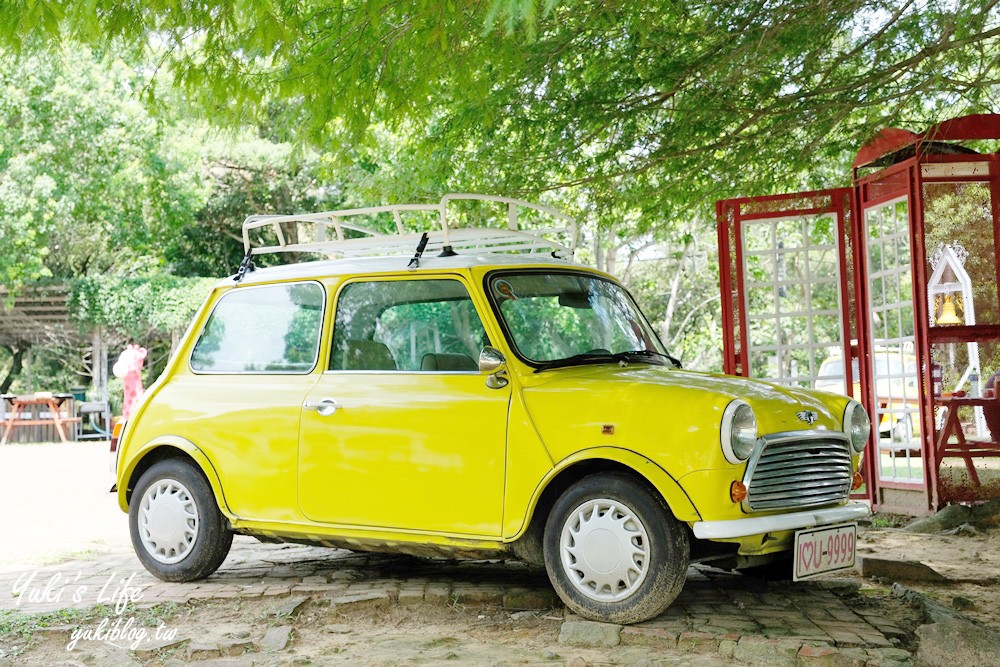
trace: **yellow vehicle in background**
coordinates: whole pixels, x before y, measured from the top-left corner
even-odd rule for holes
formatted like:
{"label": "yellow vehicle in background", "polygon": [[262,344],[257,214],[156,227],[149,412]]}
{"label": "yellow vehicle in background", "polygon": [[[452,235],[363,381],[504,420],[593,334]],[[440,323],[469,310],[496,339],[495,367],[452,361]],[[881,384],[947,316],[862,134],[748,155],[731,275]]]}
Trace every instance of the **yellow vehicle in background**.
{"label": "yellow vehicle in background", "polygon": [[[557,210],[503,197],[448,195],[439,204],[379,207],[305,215],[250,217],[243,227],[247,256],[237,276],[219,281],[170,362],[112,445],[119,506],[127,513],[135,551],[147,570],[168,582],[206,578],[224,562],[234,534],[351,549],[480,558],[512,555],[545,566],[553,586],[568,607],[587,618],[623,623],[640,622],[661,613],[679,593],[692,560],[743,570],[780,560],[790,577],[803,578],[853,565],[857,519],[870,514],[867,505],[847,500],[860,481],[857,461],[871,433],[868,418],[858,401],[824,392],[786,388],[744,378],[680,370],[627,291],[609,275],[572,262],[576,226]],[[454,226],[456,201],[481,211],[499,204],[505,209],[495,226],[471,229]],[[252,270],[252,259],[265,252],[287,252],[332,255],[330,259]],[[429,234],[410,233],[402,217],[418,211],[440,220]],[[520,216],[554,216],[562,226],[528,229]],[[354,222],[392,217],[388,231]]]}
{"label": "yellow vehicle in background", "polygon": [[[899,348],[878,347],[873,352],[874,362],[875,398],[880,419],[878,426],[880,438],[887,439],[900,446],[909,446],[914,436],[919,436],[920,430],[918,412],[919,408],[918,369],[916,355]],[[821,363],[815,385],[816,389],[843,394],[845,386],[844,375],[844,358],[838,349]],[[851,395],[855,400],[860,398],[859,370],[855,359],[852,368],[853,385]]]}

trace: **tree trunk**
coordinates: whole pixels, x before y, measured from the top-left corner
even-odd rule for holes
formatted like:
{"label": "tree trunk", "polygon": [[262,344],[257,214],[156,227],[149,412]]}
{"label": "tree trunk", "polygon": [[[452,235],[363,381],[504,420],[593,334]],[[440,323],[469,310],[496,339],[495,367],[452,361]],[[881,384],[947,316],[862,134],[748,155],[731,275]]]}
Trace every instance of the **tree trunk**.
{"label": "tree trunk", "polygon": [[11,365],[6,375],[0,383],[0,394],[6,394],[13,382],[19,375],[23,367],[23,359],[25,354],[30,347],[26,342],[16,346],[2,346],[10,353],[12,360]]}

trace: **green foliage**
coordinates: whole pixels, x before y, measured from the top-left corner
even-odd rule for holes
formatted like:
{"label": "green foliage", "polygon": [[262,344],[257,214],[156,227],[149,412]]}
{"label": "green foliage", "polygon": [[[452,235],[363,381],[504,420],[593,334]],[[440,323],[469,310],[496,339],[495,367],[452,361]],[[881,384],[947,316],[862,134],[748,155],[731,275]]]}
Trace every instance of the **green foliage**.
{"label": "green foliage", "polygon": [[[30,640],[35,632],[48,627],[71,624],[78,627],[92,620],[108,616],[114,611],[106,605],[100,604],[88,609],[73,609],[69,608],[48,612],[32,614],[23,613],[19,611],[7,609],[0,610],[0,637],[19,637],[23,640]],[[0,658],[7,657],[0,653]]]}
{"label": "green foliage", "polygon": [[[43,39],[72,37],[99,45],[126,44],[164,65],[157,72],[212,118],[225,124],[256,122],[271,136],[307,140],[374,170],[379,168],[378,127],[415,138],[417,145],[398,149],[393,173],[440,174],[441,178],[398,184],[388,192],[450,182],[487,184],[492,192],[537,191],[587,185],[586,199],[599,212],[620,204],[676,222],[685,211],[705,210],[717,196],[820,184],[833,173],[840,181],[847,165],[845,156],[883,125],[923,125],[949,115],[990,109],[996,73],[997,15],[990,2],[843,0],[772,2],[689,3],[522,0],[423,0],[401,4],[389,0],[242,2],[211,0],[195,4],[172,0],[139,6],[106,0],[90,2],[14,0],[0,10],[0,38],[14,48],[29,48]],[[156,85],[142,87],[147,98],[160,94]],[[834,159],[842,167],[832,171],[822,163]]]}
{"label": "green foliage", "polygon": [[[193,223],[182,227],[164,242],[164,261],[177,275],[221,276],[234,274],[243,258],[242,223],[249,214],[311,212],[335,207],[339,200],[337,191],[321,182],[315,174],[316,165],[311,161],[301,165],[290,165],[287,160],[270,164],[256,164],[251,156],[243,164],[230,161],[212,163],[209,169],[212,185],[211,193],[204,205],[198,212]],[[262,267],[297,259],[265,254],[255,259],[255,265]],[[271,230],[265,229],[258,235],[267,235]]]}
{"label": "green foliage", "polygon": [[88,328],[102,326],[139,343],[156,336],[164,337],[186,328],[217,280],[201,278],[181,278],[173,276],[160,276],[152,278],[126,278],[114,276],[80,278],[71,285],[70,308],[72,316]]}
{"label": "green foliage", "polygon": [[164,129],[128,92],[144,84],[142,76],[115,58],[102,59],[80,46],[55,52],[41,52],[18,57],[0,53],[0,116],[6,120],[0,126],[0,275],[9,286],[43,275],[71,276],[112,270],[127,271],[157,263],[163,240],[171,237],[177,227],[191,219],[203,196],[198,169],[165,138]]}
{"label": "green foliage", "polygon": [[[48,627],[68,625],[78,628],[98,623],[103,619],[116,617],[135,618],[140,627],[156,627],[177,615],[183,607],[175,602],[166,602],[143,609],[139,609],[133,604],[129,604],[119,613],[105,604],[99,604],[86,609],[67,608],[45,613],[24,613],[16,610],[4,609],[0,610],[0,639],[11,640],[18,638],[23,641],[30,641],[35,633]],[[16,657],[20,651],[5,653],[5,649],[0,648],[0,659]]]}
{"label": "green foliage", "polygon": [[[1000,27],[993,1],[747,0],[726,3],[558,2],[552,0],[157,1],[152,3],[11,0],[0,5],[0,40],[23,61],[54,57],[44,50],[77,52],[72,39],[105,53],[125,53],[141,73],[113,79],[118,90],[139,94],[154,114],[136,110],[130,97],[128,130],[169,136],[161,173],[141,165],[119,171],[126,185],[170,175],[164,187],[177,195],[137,190],[145,203],[118,243],[101,233],[94,243],[72,246],[68,239],[86,239],[79,228],[62,233],[57,258],[47,258],[44,243],[61,202],[58,178],[31,165],[13,173],[18,195],[0,225],[0,280],[19,281],[45,272],[159,267],[184,275],[233,273],[242,254],[238,223],[248,214],[437,199],[444,191],[484,191],[538,198],[578,216],[584,227],[584,258],[626,279],[661,330],[668,348],[714,368],[719,332],[710,206],[719,197],[844,185],[852,153],[877,130],[890,125],[921,129],[940,119],[971,112],[994,111]],[[238,143],[252,147],[245,154],[209,155],[217,147],[198,129],[185,138],[173,134],[178,116],[189,121],[193,112],[229,128],[258,127],[259,139],[233,131]],[[81,225],[106,220],[102,207],[126,186],[105,185],[88,190]],[[170,170],[195,155],[211,178],[197,179],[198,168]],[[147,133],[127,138],[143,156],[151,144]]]}
{"label": "green foliage", "polygon": [[717,251],[712,230],[704,229],[693,232],[688,228],[654,247],[642,248],[643,259],[632,258],[615,272],[623,279],[670,353],[683,362],[684,368],[722,372],[722,336]]}

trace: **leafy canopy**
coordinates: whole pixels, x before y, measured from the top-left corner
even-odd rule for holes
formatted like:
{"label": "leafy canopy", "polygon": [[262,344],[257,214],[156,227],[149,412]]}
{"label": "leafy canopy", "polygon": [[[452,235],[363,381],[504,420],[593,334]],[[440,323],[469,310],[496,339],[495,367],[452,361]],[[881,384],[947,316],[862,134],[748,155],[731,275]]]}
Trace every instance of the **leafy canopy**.
{"label": "leafy canopy", "polygon": [[[586,227],[589,259],[631,281],[673,347],[695,355],[718,346],[717,306],[704,296],[716,293],[710,205],[721,197],[846,184],[850,155],[879,128],[895,125],[919,129],[949,116],[996,110],[1000,30],[997,0],[736,0],[732,2],[496,0],[417,0],[401,3],[388,0],[89,0],[12,0],[0,4],[0,45],[27,56],[84,43],[100,54],[125,53],[142,67],[131,85],[157,121],[196,111],[221,127],[257,126],[266,138],[318,148],[323,169],[247,172],[243,163],[216,177],[214,194],[193,225],[152,239],[170,239],[159,252],[182,271],[220,273],[238,259],[237,220],[259,210],[438,199],[443,191],[469,190],[541,197],[577,216]],[[0,237],[2,248],[41,247],[25,217],[17,243]],[[650,252],[663,256],[663,262],[647,262]],[[312,181],[325,170],[327,185]],[[286,196],[285,185],[302,194]]]}
{"label": "leafy canopy", "polygon": [[[629,208],[677,219],[719,196],[825,183],[824,160],[840,159],[839,181],[844,179],[843,157],[884,125],[922,126],[944,117],[994,107],[1000,22],[995,1],[909,0],[742,0],[720,3],[499,0],[422,0],[400,3],[389,0],[199,0],[118,1],[14,0],[0,8],[0,37],[10,48],[30,48],[44,38],[77,39],[97,45],[122,45],[149,53],[190,101],[216,120],[263,123],[277,133],[308,141],[363,163],[380,126],[395,131],[405,126],[418,143],[414,158],[445,167],[450,185],[480,184],[493,191],[518,192],[595,185],[586,200],[599,209]],[[156,97],[156,86],[145,87],[146,98]]]}
{"label": "leafy canopy", "polygon": [[88,48],[77,48],[19,56],[0,53],[0,200],[0,283],[9,287],[39,276],[96,273],[157,261],[163,239],[169,238],[175,226],[191,216],[204,197],[198,170],[165,136],[162,125],[129,93],[142,83],[142,77],[119,60],[95,58]]}

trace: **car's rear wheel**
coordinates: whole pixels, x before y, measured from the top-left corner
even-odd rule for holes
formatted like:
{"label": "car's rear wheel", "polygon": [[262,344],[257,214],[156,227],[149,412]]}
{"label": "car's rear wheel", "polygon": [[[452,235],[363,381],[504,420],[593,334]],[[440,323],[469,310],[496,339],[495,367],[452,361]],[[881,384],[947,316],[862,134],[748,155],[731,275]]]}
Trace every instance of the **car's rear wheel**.
{"label": "car's rear wheel", "polygon": [[133,547],[145,568],[160,579],[167,581],[192,581],[206,577],[218,569],[227,556],[234,536],[227,528],[211,488],[203,474],[188,462],[178,459],[167,459],[154,464],[142,475],[133,491],[129,511],[129,522]]}
{"label": "car's rear wheel", "polygon": [[565,491],[555,504],[547,520],[544,541],[544,555],[547,572],[556,592],[569,608],[585,618],[616,623],[634,623],[649,619],[663,612],[678,595],[684,584],[689,558],[689,547],[686,529],[674,518],[661,498],[628,475],[617,473],[601,473],[585,477]]}

